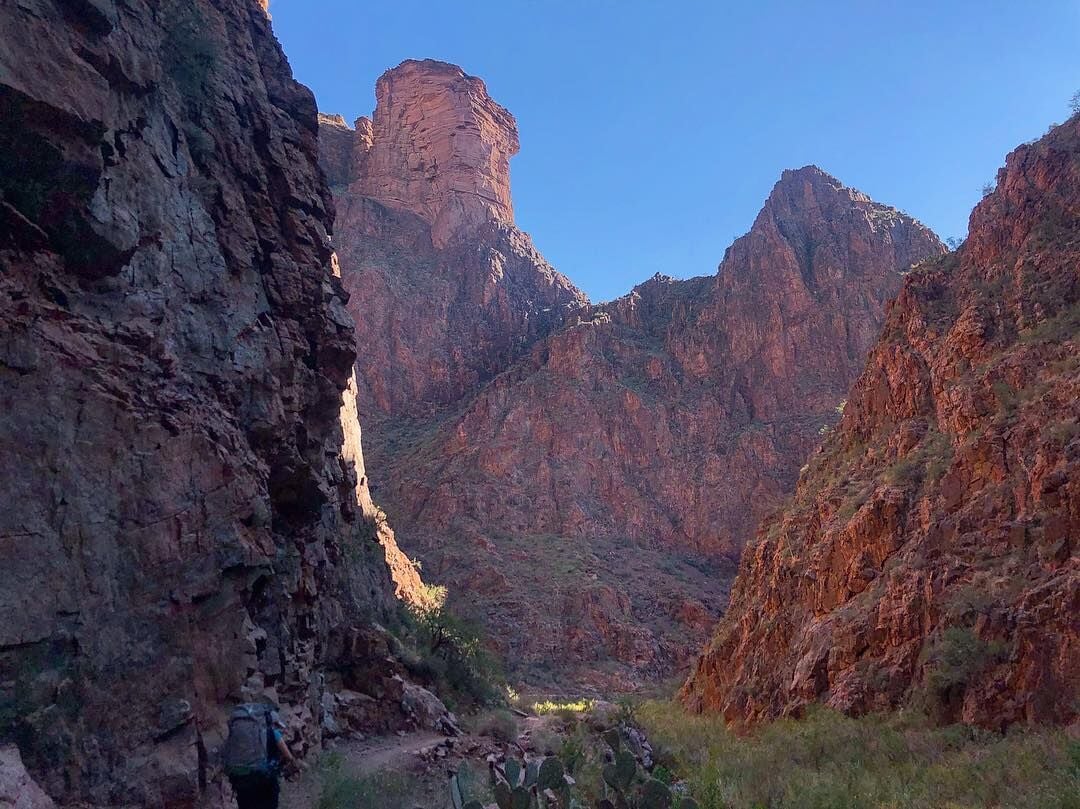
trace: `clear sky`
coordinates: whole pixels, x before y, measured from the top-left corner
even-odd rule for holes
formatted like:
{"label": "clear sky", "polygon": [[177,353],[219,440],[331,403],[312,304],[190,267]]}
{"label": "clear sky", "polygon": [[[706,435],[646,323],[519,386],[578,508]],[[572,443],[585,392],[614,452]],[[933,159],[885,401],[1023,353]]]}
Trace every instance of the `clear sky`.
{"label": "clear sky", "polygon": [[924,221],[943,238],[966,233],[968,213],[1010,149],[1068,117],[1068,100],[1080,87],[1080,0],[985,0],[688,2],[629,0],[466,0],[447,2],[405,0],[271,0],[274,26],[298,78],[314,90],[321,109],[353,119],[374,109],[374,82],[383,71],[407,58],[434,58],[455,63],[485,80],[492,96],[516,115],[522,151],[511,163],[515,218],[547,258],[598,302],[616,297],[657,271],[680,277],[713,273],[730,241],[746,231],[782,169],[814,163],[845,182]]}

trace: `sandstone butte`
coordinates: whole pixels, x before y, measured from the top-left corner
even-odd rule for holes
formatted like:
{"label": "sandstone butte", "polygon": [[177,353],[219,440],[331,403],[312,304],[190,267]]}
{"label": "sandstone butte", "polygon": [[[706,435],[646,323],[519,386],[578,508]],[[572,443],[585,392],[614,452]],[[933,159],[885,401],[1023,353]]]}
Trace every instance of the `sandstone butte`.
{"label": "sandstone butte", "polygon": [[223,739],[227,704],[238,699],[274,699],[282,704],[291,746],[303,756],[346,721],[341,706],[384,706],[389,714],[359,717],[366,731],[397,720],[386,638],[370,627],[419,581],[371,505],[364,471],[352,380],[356,352],[352,323],[328,238],[333,202],[317,164],[317,113],[312,94],[294,81],[262,8],[250,0],[89,1],[61,3],[27,1],[0,6],[0,436],[0,571],[0,737],[19,746],[0,748],[0,794],[22,806],[52,805],[28,780],[23,763],[49,796],[66,805],[209,807],[223,799],[214,752]]}
{"label": "sandstone butte", "polygon": [[512,669],[544,679],[555,660],[568,682],[627,687],[690,663],[726,600],[734,562],[759,519],[779,505],[863,365],[904,270],[945,250],[927,228],[812,167],[784,172],[749,232],[732,245],[715,275],[683,281],[657,276],[616,301],[596,306],[547,264],[513,223],[508,171],[519,141],[513,117],[489,97],[483,82],[444,62],[408,61],[379,78],[375,114],[349,127],[340,116],[322,115],[321,160],[338,203],[335,242],[362,349],[357,360],[359,399],[378,498],[390,514],[402,543],[450,593],[451,605],[483,621]]}
{"label": "sandstone butte", "polygon": [[1080,218],[1080,115],[1010,154],[993,191],[972,211],[968,238],[957,252],[919,266],[909,275],[846,405],[842,420],[805,467],[792,504],[763,526],[744,556],[729,610],[682,692],[684,704],[743,722],[799,713],[815,702],[856,714],[913,704],[931,709],[942,721],[962,721],[999,729],[1017,723],[1074,722],[1080,709]]}

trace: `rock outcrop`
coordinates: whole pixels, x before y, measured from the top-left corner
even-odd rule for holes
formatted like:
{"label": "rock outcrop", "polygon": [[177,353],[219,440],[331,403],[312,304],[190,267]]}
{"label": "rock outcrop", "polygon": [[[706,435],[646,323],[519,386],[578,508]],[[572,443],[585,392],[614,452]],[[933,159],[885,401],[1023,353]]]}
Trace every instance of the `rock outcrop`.
{"label": "rock outcrop", "polygon": [[795,714],[817,701],[855,714],[911,704],[927,708],[942,721],[963,721],[998,728],[1017,723],[1074,721],[1080,704],[1080,427],[1080,115],[1010,155],[993,192],[973,210],[968,239],[956,253],[920,265],[909,275],[847,404],[842,421],[805,468],[793,504],[763,527],[745,554],[729,611],[681,694],[686,705],[741,721]]}
{"label": "rock outcrop", "polygon": [[0,433],[2,507],[0,513],[0,740],[17,742],[28,769],[57,801],[104,805],[199,807],[217,804],[215,749],[222,739],[226,704],[233,699],[273,699],[281,704],[290,742],[300,755],[319,745],[327,673],[377,663],[342,641],[391,606],[394,586],[386,560],[402,562],[367,496],[351,382],[356,354],[353,329],[328,239],[333,204],[317,166],[317,117],[312,95],[295,81],[256,0],[80,1],[27,0],[0,8]]}
{"label": "rock outcrop", "polygon": [[[491,99],[482,80],[464,73],[459,67],[432,60],[408,60],[382,75],[376,85],[377,104],[373,119],[357,119],[351,171],[344,174],[328,171],[331,184],[356,180],[359,193],[392,208],[413,213],[430,225],[433,244],[439,248],[489,222],[513,224],[508,161],[520,150],[516,122],[506,110]],[[338,129],[345,123],[338,117]]]}
{"label": "rock outcrop", "polygon": [[483,82],[448,64],[429,60],[405,62],[379,78],[374,121],[361,117],[350,130],[339,116],[321,117],[321,160],[337,199],[336,244],[361,346],[357,367],[362,414],[373,436],[381,432],[369,420],[428,418],[479,388],[564,321],[569,311],[587,305],[587,298],[537,254],[527,235],[513,227],[509,191],[509,157],[517,151],[516,125],[508,113],[488,97]]}
{"label": "rock outcrop", "polygon": [[[338,202],[337,246],[364,348],[357,363],[362,413],[378,470],[379,494],[406,544],[450,590],[451,600],[483,620],[514,668],[543,668],[554,656],[577,682],[590,681],[614,659],[608,682],[626,686],[625,672],[661,674],[690,661],[726,598],[735,559],[757,520],[789,493],[801,465],[854,379],[907,266],[944,251],[936,237],[919,224],[811,167],[784,173],[750,232],[733,245],[716,276],[679,282],[657,276],[618,301],[594,307],[542,259],[510,221],[508,174],[503,157],[516,152],[516,130],[509,115],[488,98],[482,83],[441,62],[406,62],[380,79],[376,114],[350,130],[341,118],[323,115],[321,157]],[[466,204],[480,205],[440,237],[435,231]]]}
{"label": "rock outcrop", "polygon": [[7,809],[55,809],[55,804],[33,780],[23,765],[18,748],[12,745],[0,747],[0,807]]}

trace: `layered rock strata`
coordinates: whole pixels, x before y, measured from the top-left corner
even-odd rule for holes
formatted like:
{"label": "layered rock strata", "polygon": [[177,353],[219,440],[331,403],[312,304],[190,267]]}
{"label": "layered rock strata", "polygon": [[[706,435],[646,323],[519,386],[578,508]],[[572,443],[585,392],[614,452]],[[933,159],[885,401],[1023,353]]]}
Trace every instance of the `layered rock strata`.
{"label": "layered rock strata", "polygon": [[[618,301],[598,306],[536,345],[531,352],[474,394],[460,409],[415,434],[406,450],[384,457],[381,467],[392,472],[381,495],[434,576],[471,596],[511,659],[541,668],[552,655],[585,672],[614,659],[645,675],[661,675],[687,663],[726,600],[729,569],[756,524],[792,491],[799,469],[837,414],[907,267],[944,249],[926,228],[811,167],[783,174],[750,232],[731,246],[716,276],[682,281],[657,276]],[[483,596],[471,594],[482,578]]]}
{"label": "layered rock strata", "polygon": [[356,353],[352,326],[328,238],[333,204],[317,166],[317,118],[312,95],[294,81],[261,5],[251,0],[26,2],[0,8],[0,399],[0,488],[5,493],[0,528],[0,739],[17,743],[29,771],[60,803],[185,807],[214,805],[221,799],[214,753],[223,736],[226,705],[236,699],[271,699],[281,703],[291,745],[300,755],[319,745],[327,712],[325,683],[355,665],[378,667],[380,646],[344,642],[391,606],[394,588],[386,557],[404,571],[391,534],[375,520],[362,467],[351,380]]}
{"label": "layered rock strata", "polygon": [[657,277],[616,302],[593,307],[544,261],[512,223],[506,160],[518,143],[513,119],[487,96],[482,83],[441,62],[407,62],[379,79],[377,112],[351,129],[339,117],[323,116],[321,156],[340,209],[336,240],[365,350],[357,361],[361,405],[379,475],[375,483],[406,544],[488,627],[513,666],[541,668],[555,656],[589,682],[613,660],[622,685],[627,671],[660,674],[690,660],[727,596],[731,565],[757,520],[787,494],[821,427],[833,422],[907,266],[943,250],[936,237],[916,222],[810,167],[784,174],[749,233],[733,245],[716,276],[683,282]]}
{"label": "layered rock strata", "polygon": [[686,705],[741,721],[796,714],[817,701],[854,714],[915,704],[939,718],[1000,728],[1016,723],[1075,721],[1080,693],[1080,428],[1080,116],[1072,120],[1010,154],[994,189],[972,212],[969,237],[957,252],[919,266],[909,275],[861,376],[852,390],[842,420],[805,467],[793,505],[763,527],[745,555],[729,611],[681,694]]}

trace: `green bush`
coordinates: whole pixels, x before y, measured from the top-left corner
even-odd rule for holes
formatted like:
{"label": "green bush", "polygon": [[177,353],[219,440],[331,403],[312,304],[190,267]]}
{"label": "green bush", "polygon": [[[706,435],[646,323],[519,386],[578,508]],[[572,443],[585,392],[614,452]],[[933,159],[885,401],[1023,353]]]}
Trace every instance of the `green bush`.
{"label": "green bush", "polygon": [[971,628],[951,625],[929,647],[923,654],[928,669],[924,679],[925,686],[941,698],[953,689],[965,687],[975,676],[1000,657],[1004,648],[998,643],[989,643],[980,638]]}
{"label": "green bush", "polygon": [[506,743],[515,741],[518,737],[519,729],[517,718],[509,711],[500,709],[485,712],[473,717],[470,723],[472,732],[478,735],[490,737],[498,741]]}
{"label": "green bush", "polygon": [[413,675],[433,685],[435,690],[448,706],[457,709],[505,703],[501,670],[496,660],[485,648],[479,625],[457,616],[439,600],[426,607],[409,607],[403,613],[398,632],[405,649],[403,662]]}

